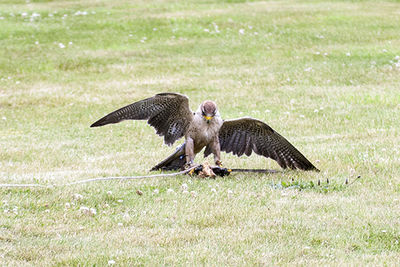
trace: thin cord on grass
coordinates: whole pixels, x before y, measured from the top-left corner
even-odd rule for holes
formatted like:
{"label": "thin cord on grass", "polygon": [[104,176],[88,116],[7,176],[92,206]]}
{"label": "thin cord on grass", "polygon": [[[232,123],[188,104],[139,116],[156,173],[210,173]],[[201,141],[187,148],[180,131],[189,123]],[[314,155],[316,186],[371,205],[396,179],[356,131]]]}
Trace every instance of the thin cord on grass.
{"label": "thin cord on grass", "polygon": [[17,187],[34,187],[47,188],[58,187],[67,186],[86,183],[93,182],[101,181],[116,180],[129,180],[140,179],[149,178],[170,177],[185,174],[199,166],[195,166],[188,169],[179,172],[166,174],[145,175],[143,176],[134,176],[128,177],[130,176],[120,177],[104,177],[88,179],[69,183],[58,185],[51,185],[29,184],[0,184],[0,187],[10,187],[8,188]]}
{"label": "thin cord on grass", "polygon": [[78,181],[70,183],[64,184],[67,185],[73,185],[78,184],[91,182],[98,181],[117,180],[128,180],[139,179],[148,178],[167,177],[176,176],[178,175],[185,174],[193,169],[197,167],[198,166],[196,166],[186,170],[174,173],[166,174],[147,175],[143,176],[125,177],[106,177],[96,178]]}

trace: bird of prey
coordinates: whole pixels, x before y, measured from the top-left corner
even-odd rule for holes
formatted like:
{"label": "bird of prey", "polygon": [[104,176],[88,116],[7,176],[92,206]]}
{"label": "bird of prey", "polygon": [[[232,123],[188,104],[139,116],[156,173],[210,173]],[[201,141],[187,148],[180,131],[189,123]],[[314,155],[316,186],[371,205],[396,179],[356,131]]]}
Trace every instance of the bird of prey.
{"label": "bird of prey", "polygon": [[318,170],[307,158],[282,136],[265,123],[259,120],[248,117],[230,120],[222,120],[215,102],[208,100],[202,102],[196,112],[192,112],[189,107],[189,100],[186,96],[175,93],[161,93],[154,96],[123,107],[109,114],[92,124],[91,127],[96,127],[128,120],[145,120],[156,129],[157,134],[164,137],[164,141],[167,145],[171,145],[177,140],[184,136],[185,141],[174,153],[151,169],[156,170],[160,169],[171,170],[186,168],[193,165],[195,156],[205,147],[204,156],[206,157],[212,153],[216,164],[222,166],[220,152],[224,151],[239,156],[245,155],[249,156],[254,152],[259,155],[275,160],[283,168],[310,170]]}

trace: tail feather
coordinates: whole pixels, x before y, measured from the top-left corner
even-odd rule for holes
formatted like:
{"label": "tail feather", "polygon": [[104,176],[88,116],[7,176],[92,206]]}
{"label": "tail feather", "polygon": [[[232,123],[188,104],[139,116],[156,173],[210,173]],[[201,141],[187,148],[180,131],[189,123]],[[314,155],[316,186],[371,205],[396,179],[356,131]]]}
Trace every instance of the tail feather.
{"label": "tail feather", "polygon": [[182,168],[186,162],[185,153],[185,144],[183,144],[177,148],[175,152],[155,166],[149,171],[162,170],[177,170]]}

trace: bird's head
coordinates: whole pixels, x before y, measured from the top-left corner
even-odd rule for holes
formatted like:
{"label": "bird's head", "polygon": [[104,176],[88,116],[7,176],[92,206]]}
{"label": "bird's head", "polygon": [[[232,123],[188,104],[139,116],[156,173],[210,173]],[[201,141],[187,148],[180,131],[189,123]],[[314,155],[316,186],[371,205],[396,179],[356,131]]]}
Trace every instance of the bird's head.
{"label": "bird's head", "polygon": [[217,107],[215,102],[210,100],[205,100],[200,106],[200,110],[201,114],[208,124],[213,118],[214,118],[217,113]]}

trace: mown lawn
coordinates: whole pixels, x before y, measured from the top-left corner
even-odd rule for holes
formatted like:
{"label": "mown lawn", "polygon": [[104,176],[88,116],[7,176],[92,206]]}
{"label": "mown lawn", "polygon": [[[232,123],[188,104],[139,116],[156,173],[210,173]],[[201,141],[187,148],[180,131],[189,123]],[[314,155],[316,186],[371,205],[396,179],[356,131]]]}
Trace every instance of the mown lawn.
{"label": "mown lawn", "polygon": [[[397,265],[400,257],[400,3],[395,1],[200,1],[4,0],[0,2],[0,183],[59,185],[51,188],[0,188],[0,266],[96,265],[322,265]],[[288,139],[319,168],[321,172],[286,171],[278,174],[236,174],[215,180],[184,176],[119,182],[113,181],[67,186],[62,184],[97,177],[145,175],[151,167],[175,150],[163,145],[161,140],[145,122],[127,122],[94,129],[88,126],[110,111],[160,92],[178,92],[189,96],[193,110],[205,99],[215,99],[224,119],[250,116],[264,121]],[[223,154],[224,166],[239,168],[280,168],[275,162],[255,155],[241,158]]]}

